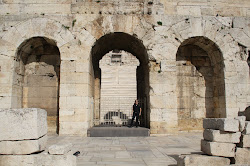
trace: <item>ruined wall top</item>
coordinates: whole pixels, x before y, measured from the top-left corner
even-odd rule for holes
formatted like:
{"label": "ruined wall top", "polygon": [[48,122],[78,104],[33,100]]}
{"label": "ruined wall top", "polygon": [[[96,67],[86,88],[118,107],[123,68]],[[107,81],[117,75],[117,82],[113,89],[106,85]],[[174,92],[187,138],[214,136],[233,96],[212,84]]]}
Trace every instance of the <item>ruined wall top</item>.
{"label": "ruined wall top", "polygon": [[0,15],[8,15],[31,14],[36,14],[40,15],[51,14],[63,14],[67,15],[74,14],[121,14],[126,15],[130,14],[151,15],[165,14],[168,15],[180,15],[203,16],[239,16],[250,17],[250,0],[183,0],[35,0],[37,1],[29,0],[0,0]]}

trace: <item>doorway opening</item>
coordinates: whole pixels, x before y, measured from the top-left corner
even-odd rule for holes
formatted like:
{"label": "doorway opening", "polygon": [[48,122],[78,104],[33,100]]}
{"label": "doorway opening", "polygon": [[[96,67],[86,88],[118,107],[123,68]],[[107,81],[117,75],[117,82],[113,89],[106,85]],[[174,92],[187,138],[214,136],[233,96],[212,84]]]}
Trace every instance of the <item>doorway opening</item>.
{"label": "doorway opening", "polygon": [[93,126],[104,125],[104,126],[117,125],[127,125],[128,120],[131,116],[132,106],[134,103],[135,99],[139,99],[140,104],[142,107],[142,115],[140,121],[140,126],[149,128],[150,117],[149,101],[149,79],[148,56],[146,49],[141,41],[135,37],[125,33],[119,32],[115,32],[106,35],[97,40],[92,48],[91,55],[91,68],[93,75],[92,79],[93,87],[94,108],[93,113]]}

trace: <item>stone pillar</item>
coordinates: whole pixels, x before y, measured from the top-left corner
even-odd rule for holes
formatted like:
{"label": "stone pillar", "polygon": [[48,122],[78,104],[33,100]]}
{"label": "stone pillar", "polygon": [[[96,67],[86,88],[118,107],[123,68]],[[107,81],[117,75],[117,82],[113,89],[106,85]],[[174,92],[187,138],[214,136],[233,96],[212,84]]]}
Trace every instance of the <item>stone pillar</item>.
{"label": "stone pillar", "polygon": [[60,85],[60,89],[59,108],[60,106],[59,115],[59,135],[69,135],[86,136],[88,129],[91,125],[93,110],[91,110],[91,104],[93,104],[93,83],[92,81],[93,75],[90,70],[90,63],[85,56],[83,59],[83,56],[87,55],[86,50],[82,51],[77,44],[73,43],[73,44],[66,45],[61,49],[62,54],[61,59],[62,59],[61,64]]}
{"label": "stone pillar", "polygon": [[150,126],[151,134],[161,134],[172,133],[177,132],[178,123],[177,112],[177,104],[176,85],[176,81],[177,81],[175,60],[162,60],[160,65],[155,62],[150,62],[150,68],[149,79],[151,89],[150,90],[150,104],[151,108],[150,119]]}
{"label": "stone pillar", "polygon": [[20,98],[21,94],[20,90],[14,85],[14,79],[15,79],[14,75],[16,71],[13,69],[15,69],[14,65],[17,63],[14,58],[13,55],[15,55],[15,48],[9,43],[1,39],[0,40],[0,108],[12,108],[10,107],[16,108],[20,108],[21,102]]}

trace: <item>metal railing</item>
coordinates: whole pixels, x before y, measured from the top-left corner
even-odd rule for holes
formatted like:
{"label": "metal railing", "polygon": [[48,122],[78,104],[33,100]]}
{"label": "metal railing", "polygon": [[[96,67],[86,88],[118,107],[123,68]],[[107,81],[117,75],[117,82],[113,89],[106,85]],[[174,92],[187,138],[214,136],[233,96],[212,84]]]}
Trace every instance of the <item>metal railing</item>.
{"label": "metal railing", "polygon": [[[98,110],[94,110],[94,126],[125,126],[129,124],[130,120],[131,118],[132,120],[132,107],[134,103],[135,98],[128,98],[120,97],[116,98],[112,97],[105,97],[100,100],[100,109]],[[141,106],[143,110],[144,108],[145,103],[144,105],[145,100],[143,99],[139,99],[139,103]],[[95,117],[98,113],[99,117]]]}

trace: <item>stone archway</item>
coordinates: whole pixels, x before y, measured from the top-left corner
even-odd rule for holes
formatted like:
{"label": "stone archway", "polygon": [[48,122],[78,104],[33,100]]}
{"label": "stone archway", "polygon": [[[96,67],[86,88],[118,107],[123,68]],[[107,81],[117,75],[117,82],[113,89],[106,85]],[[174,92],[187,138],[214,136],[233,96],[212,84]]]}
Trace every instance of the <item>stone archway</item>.
{"label": "stone archway", "polygon": [[13,89],[12,94],[15,107],[22,108],[41,108],[47,110],[48,120],[48,131],[54,133],[58,132],[59,98],[60,72],[60,53],[58,48],[56,42],[48,38],[44,37],[34,37],[24,41],[18,48],[17,52],[17,56],[15,64],[15,71],[13,75]]}
{"label": "stone archway", "polygon": [[[101,82],[101,73],[100,69],[99,64],[100,59],[107,53],[113,50],[122,50],[130,53],[136,57],[140,61],[140,65],[137,69],[137,98],[141,98],[145,101],[144,105],[145,105],[143,112],[142,119],[143,126],[149,128],[150,119],[149,114],[149,78],[148,59],[148,55],[146,49],[141,41],[135,37],[125,33],[119,32],[115,32],[103,36],[97,40],[92,48],[91,53],[91,62],[92,69],[94,86],[91,87],[95,90],[93,95],[95,103],[95,110],[98,107],[100,102],[99,97]],[[133,103],[132,101],[131,107]],[[99,117],[94,117],[97,118]]]}
{"label": "stone archway", "polygon": [[203,118],[226,118],[226,111],[224,71],[224,63],[222,54],[220,50],[216,44],[212,41],[205,37],[193,37],[186,40],[181,44],[179,48],[176,56],[177,66],[177,102],[178,122],[179,130],[198,130],[202,129],[202,122]]}

